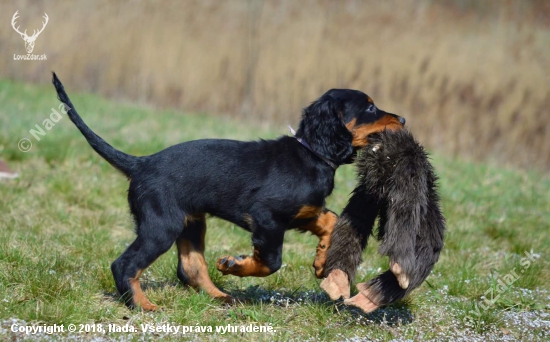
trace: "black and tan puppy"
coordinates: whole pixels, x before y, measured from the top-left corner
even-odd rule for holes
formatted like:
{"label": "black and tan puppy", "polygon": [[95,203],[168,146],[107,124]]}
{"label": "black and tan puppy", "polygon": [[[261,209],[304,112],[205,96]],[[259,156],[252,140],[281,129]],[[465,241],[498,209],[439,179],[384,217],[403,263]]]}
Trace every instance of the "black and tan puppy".
{"label": "black and tan puppy", "polygon": [[67,107],[68,115],[96,152],[130,179],[128,198],[130,209],[136,224],[137,238],[111,266],[118,292],[125,297],[127,305],[154,311],[157,307],[148,300],[141,290],[139,278],[143,270],[176,243],[179,255],[177,275],[182,282],[205,291],[212,296],[230,302],[233,298],[217,289],[210,279],[204,257],[205,214],[213,215],[234,223],[252,233],[253,255],[240,257],[226,256],[217,260],[217,269],[223,273],[239,276],[267,276],[278,270],[282,262],[282,247],[285,231],[292,228],[311,232],[320,238],[314,263],[317,277],[322,277],[326,251],[337,216],[325,208],[325,198],[332,193],[335,170],[340,164],[351,162],[355,150],[367,144],[366,135],[387,129],[396,130],[403,128],[404,119],[378,109],[367,95],[357,90],[334,89],[327,92],[303,111],[302,120],[294,137],[284,136],[277,139],[247,142],[217,139],[196,140],[176,145],[149,156],[137,157],[118,151],[89,129],[77,113],[55,73],[52,79],[59,98]]}
{"label": "black and tan puppy", "polygon": [[[404,297],[417,287],[427,278],[438,258],[443,245],[445,222],[439,207],[439,199],[437,191],[437,178],[424,150],[407,130],[389,131],[373,134],[368,137],[370,145],[362,149],[357,161],[359,183],[337,223],[331,237],[331,243],[326,255],[325,273],[327,277],[321,285],[333,300],[344,296],[346,304],[358,306],[366,312],[372,311],[383,305],[392,303]],[[350,282],[354,281],[356,270],[362,260],[362,252],[372,231],[376,216],[380,216],[377,238],[381,241],[379,253],[390,258],[390,270],[365,283],[357,284],[359,293],[350,300]]]}

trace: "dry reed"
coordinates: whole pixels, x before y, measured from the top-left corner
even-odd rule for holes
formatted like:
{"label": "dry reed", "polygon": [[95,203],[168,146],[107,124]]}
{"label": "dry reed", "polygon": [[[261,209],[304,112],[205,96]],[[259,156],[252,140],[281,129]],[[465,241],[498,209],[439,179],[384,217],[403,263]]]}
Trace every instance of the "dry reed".
{"label": "dry reed", "polygon": [[[248,120],[296,123],[302,108],[331,87],[359,88],[369,94],[381,108],[404,116],[418,139],[428,147],[454,156],[550,171],[550,6],[548,1],[501,1],[497,2],[465,0],[419,1],[327,1],[320,0],[240,1],[80,1],[54,1],[1,1],[1,44],[0,77],[43,83],[49,82],[49,70],[56,70],[69,89],[94,92],[107,96],[163,106],[235,116]],[[42,13],[47,12],[51,21],[36,41],[35,54],[47,54],[48,61],[13,61],[12,54],[25,54],[23,41],[8,25],[15,10],[20,12],[19,24],[30,31],[39,27]]]}

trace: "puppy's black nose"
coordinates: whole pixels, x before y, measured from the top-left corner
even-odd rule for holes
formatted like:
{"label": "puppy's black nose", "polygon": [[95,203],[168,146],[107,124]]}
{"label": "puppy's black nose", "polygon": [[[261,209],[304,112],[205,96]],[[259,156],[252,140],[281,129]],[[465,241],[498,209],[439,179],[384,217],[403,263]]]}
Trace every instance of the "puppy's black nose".
{"label": "puppy's black nose", "polygon": [[405,124],[406,120],[404,117],[399,117],[399,121],[403,126]]}

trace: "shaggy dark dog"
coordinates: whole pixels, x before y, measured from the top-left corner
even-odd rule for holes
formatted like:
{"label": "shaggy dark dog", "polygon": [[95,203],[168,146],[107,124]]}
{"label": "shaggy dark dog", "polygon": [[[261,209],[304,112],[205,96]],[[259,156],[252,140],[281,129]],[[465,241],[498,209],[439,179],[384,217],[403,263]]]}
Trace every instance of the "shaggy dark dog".
{"label": "shaggy dark dog", "polygon": [[[366,312],[370,312],[381,306],[392,303],[404,297],[417,287],[427,278],[438,258],[443,245],[445,222],[440,209],[436,183],[437,178],[422,146],[417,143],[409,131],[401,130],[394,132],[386,131],[368,136],[369,145],[361,150],[361,154],[357,159],[357,167],[359,182],[333,231],[325,265],[326,278],[321,285],[333,299],[344,297],[347,304],[358,306]],[[371,280],[357,285],[359,292],[355,297],[348,299],[350,295],[349,284],[354,281],[356,270],[362,260],[362,253],[373,230],[373,225],[378,214],[379,224],[377,238],[381,241],[379,253],[390,258],[390,269]]]}
{"label": "shaggy dark dog", "polygon": [[366,145],[368,134],[388,129],[400,130],[406,121],[402,118],[377,108],[370,97],[360,91],[347,89],[331,89],[304,110],[299,127],[294,137],[284,136],[274,140],[240,141],[217,139],[202,139],[174,145],[152,155],[139,157],[127,154],[114,148],[92,131],[77,113],[55,73],[52,79],[59,98],[67,107],[68,116],[97,153],[130,179],[128,198],[130,209],[136,224],[137,238],[111,266],[117,288],[130,307],[138,306],[147,310],[156,310],[157,306],[150,302],[141,289],[139,277],[144,270],[175,243],[178,249],[177,277],[184,283],[204,291],[213,297],[233,303],[233,298],[216,287],[210,279],[204,257],[206,226],[205,215],[213,215],[231,222],[251,232],[253,252],[250,256],[223,256],[217,262],[216,267],[220,272],[237,276],[268,276],[281,268],[283,239],[286,230],[293,228],[310,232],[320,238],[314,262],[317,277],[322,277],[326,251],[337,216],[325,207],[325,198],[333,191],[335,170],[340,165],[351,162],[357,149]]}

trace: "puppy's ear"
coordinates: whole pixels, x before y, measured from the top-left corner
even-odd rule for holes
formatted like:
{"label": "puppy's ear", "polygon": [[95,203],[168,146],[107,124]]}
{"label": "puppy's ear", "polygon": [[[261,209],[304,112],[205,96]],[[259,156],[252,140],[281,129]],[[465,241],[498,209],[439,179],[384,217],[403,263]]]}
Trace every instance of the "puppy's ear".
{"label": "puppy's ear", "polygon": [[337,164],[338,165],[345,163],[348,158],[353,153],[352,140],[352,134],[346,127],[342,118],[344,107],[342,101],[331,97],[327,95],[323,95],[322,97],[303,110],[302,121],[301,121],[297,135],[305,140],[311,147],[314,151]]}

